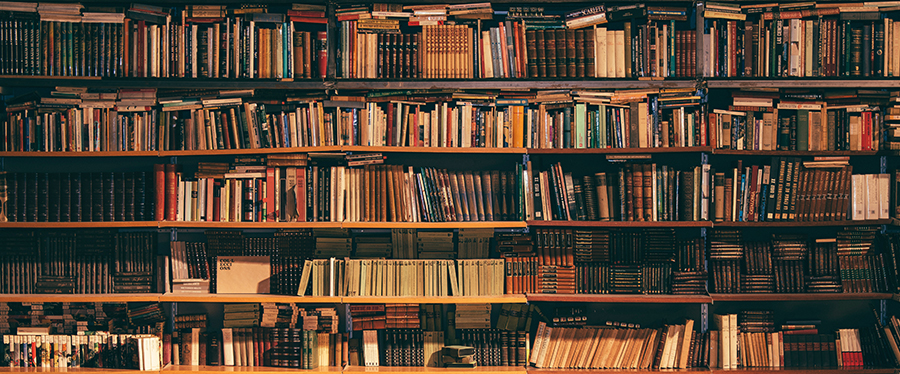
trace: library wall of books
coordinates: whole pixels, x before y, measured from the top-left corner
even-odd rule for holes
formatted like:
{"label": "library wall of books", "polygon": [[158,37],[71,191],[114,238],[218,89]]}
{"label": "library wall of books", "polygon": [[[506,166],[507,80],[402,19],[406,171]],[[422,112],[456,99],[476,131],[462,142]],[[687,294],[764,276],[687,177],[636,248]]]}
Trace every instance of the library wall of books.
{"label": "library wall of books", "polygon": [[0,374],[44,372],[113,373],[136,370],[175,374],[322,372],[401,374],[455,372],[490,374],[677,371],[789,371],[807,374],[897,374],[900,357],[900,1],[648,1],[527,0],[487,2],[407,0],[390,3],[341,0],[197,1],[160,0],[151,4],[95,0],[0,3]]}

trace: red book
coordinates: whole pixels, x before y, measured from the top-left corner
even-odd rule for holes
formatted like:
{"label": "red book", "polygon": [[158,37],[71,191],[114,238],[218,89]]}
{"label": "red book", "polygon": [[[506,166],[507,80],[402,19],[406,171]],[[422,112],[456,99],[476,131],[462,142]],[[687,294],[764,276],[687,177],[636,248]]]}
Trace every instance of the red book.
{"label": "red book", "polygon": [[214,221],[214,212],[215,200],[216,200],[214,192],[215,188],[214,183],[214,178],[206,178],[203,180],[206,184],[206,195],[204,198],[206,202],[206,211],[205,213],[206,221]]}
{"label": "red book", "polygon": [[166,210],[166,205],[164,204],[167,186],[166,179],[165,164],[154,164],[153,171],[154,171],[154,175],[156,191],[156,199],[155,220],[160,221],[165,220]]}
{"label": "red book", "polygon": [[297,16],[290,16],[290,21],[304,23],[322,24],[326,24],[328,19],[324,18],[309,17]]}
{"label": "red book", "polygon": [[319,73],[321,78],[326,78],[327,72],[327,62],[328,58],[327,53],[327,31],[319,31],[317,34],[317,45],[318,55]]}
{"label": "red book", "polygon": [[505,283],[506,290],[505,294],[511,294],[516,293],[514,286],[513,275],[516,274],[514,269],[516,268],[514,262],[515,258],[505,257],[504,259],[506,272]]}
{"label": "red book", "polygon": [[157,206],[164,204],[165,210],[165,220],[171,221],[175,221],[177,217],[177,211],[176,207],[177,203],[177,180],[176,175],[177,165],[173,164],[165,164],[164,168],[165,178],[165,191],[164,196],[160,197],[157,193]]}
{"label": "red book", "polygon": [[296,169],[296,186],[295,190],[297,209],[297,221],[302,222],[307,221],[307,196],[306,198],[307,190],[307,169],[304,167]]}
{"label": "red book", "polygon": [[216,179],[213,183],[213,197],[212,201],[213,207],[213,214],[211,220],[214,221],[221,221],[221,194],[222,184],[221,180]]}
{"label": "red book", "polygon": [[144,77],[144,68],[145,52],[144,48],[145,44],[145,38],[147,30],[146,23],[143,19],[138,21],[137,36],[137,55],[137,71],[135,76],[140,77]]}
{"label": "red book", "polygon": [[386,125],[387,135],[386,133],[387,138],[384,145],[391,146],[395,146],[393,139],[393,134],[394,130],[393,127],[394,123],[393,122],[394,116],[393,111],[394,113],[394,107],[393,103],[387,103],[386,119],[387,123]]}
{"label": "red book", "polygon": [[276,210],[274,198],[275,196],[275,187],[276,183],[275,178],[275,169],[271,167],[266,169],[265,192],[264,196],[266,211],[265,222],[275,222]]}
{"label": "red book", "polygon": [[288,16],[298,16],[302,17],[321,18],[325,18],[325,11],[301,10],[288,10],[287,13]]}

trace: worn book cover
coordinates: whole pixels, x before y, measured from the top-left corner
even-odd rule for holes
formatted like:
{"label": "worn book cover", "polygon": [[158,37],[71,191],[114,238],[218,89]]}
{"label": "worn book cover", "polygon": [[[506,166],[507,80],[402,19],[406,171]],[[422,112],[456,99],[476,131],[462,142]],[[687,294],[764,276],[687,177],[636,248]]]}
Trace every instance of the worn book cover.
{"label": "worn book cover", "polygon": [[216,293],[239,293],[266,294],[270,292],[270,260],[269,256],[219,256],[216,261],[217,271],[217,276]]}

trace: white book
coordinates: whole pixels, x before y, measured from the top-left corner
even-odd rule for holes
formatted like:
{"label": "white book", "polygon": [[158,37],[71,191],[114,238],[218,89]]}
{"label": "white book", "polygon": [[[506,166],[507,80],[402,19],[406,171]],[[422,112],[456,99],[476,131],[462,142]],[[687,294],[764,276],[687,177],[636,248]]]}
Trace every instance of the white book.
{"label": "white book", "polygon": [[234,366],[235,364],[234,350],[233,331],[231,328],[222,328],[222,339],[223,361],[223,365],[230,366]]}
{"label": "white book", "polygon": [[625,37],[624,30],[615,30],[615,78],[624,78],[626,69],[625,68],[626,61],[625,50]]}
{"label": "white book", "polygon": [[880,205],[878,200],[880,195],[879,188],[879,183],[877,174],[865,174],[866,181],[865,214],[865,219],[870,220],[879,218]]}
{"label": "white book", "polygon": [[598,27],[594,29],[595,39],[595,77],[599,78],[608,77],[608,67],[606,55],[608,54],[607,45],[607,29],[604,27]]}
{"label": "white book", "polygon": [[878,187],[878,196],[876,197],[879,207],[878,219],[890,219],[890,174],[877,174],[876,176]]}

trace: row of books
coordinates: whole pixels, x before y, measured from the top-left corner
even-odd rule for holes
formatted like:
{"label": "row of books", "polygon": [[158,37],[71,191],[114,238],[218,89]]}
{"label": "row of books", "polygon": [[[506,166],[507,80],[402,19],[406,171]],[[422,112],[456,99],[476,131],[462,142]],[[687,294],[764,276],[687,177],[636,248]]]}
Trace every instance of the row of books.
{"label": "row of books", "polygon": [[152,220],[153,197],[148,194],[150,180],[144,172],[74,172],[68,173],[0,172],[0,188],[4,193],[4,204],[0,205],[0,222],[87,222],[138,221]]}
{"label": "row of books", "polygon": [[79,88],[59,88],[48,97],[28,95],[7,101],[8,115],[0,132],[0,151],[155,151],[271,148],[342,145],[425,147],[535,148],[643,148],[709,146],[717,148],[743,150],[877,150],[890,147],[891,125],[898,109],[889,107],[890,94],[883,91],[843,90],[830,91],[776,92],[736,91],[731,105],[701,105],[706,90],[680,89],[598,91],[576,90],[459,92],[452,90],[392,91],[356,95],[250,98],[254,91],[157,92],[153,89],[94,92]]}
{"label": "row of books", "polygon": [[778,150],[823,151],[835,150],[868,151],[881,149],[887,123],[897,109],[888,107],[889,97],[888,92],[838,89],[833,91],[795,91],[791,92],[763,91],[732,91],[733,104],[724,109],[713,109],[709,121],[716,140],[711,144],[717,148],[744,150]]}
{"label": "row of books", "polygon": [[478,296],[500,295],[504,293],[504,261],[497,259],[467,260],[344,260],[331,258],[318,260],[309,260],[304,263],[303,273],[298,289],[298,295],[327,296]]}
{"label": "row of books", "polygon": [[[538,368],[618,369],[669,369],[705,366],[704,355],[709,355],[704,347],[708,346],[708,339],[698,338],[701,334],[694,331],[694,321],[689,319],[682,324],[672,324],[657,329],[649,328],[630,328],[618,327],[604,328],[589,327],[581,328],[548,326],[545,322],[539,322],[538,329],[535,335],[534,347],[531,351],[529,363]],[[565,355],[552,354],[561,344],[570,345],[577,354]]]}
{"label": "row of books", "polygon": [[142,293],[156,292],[156,272],[155,237],[148,233],[118,233],[106,230],[81,230],[74,232],[44,232],[39,234],[25,231],[14,231],[5,233],[0,270],[1,281],[0,292],[13,294],[34,293]]}
{"label": "row of books", "polygon": [[713,182],[713,221],[828,221],[890,219],[890,174],[852,174],[852,167],[846,160],[834,159],[801,162],[799,158],[774,157],[770,165],[743,166],[741,161],[728,172],[712,172]]}
{"label": "row of books", "polygon": [[876,235],[875,229],[864,227],[854,227],[839,231],[836,238],[822,238],[811,241],[804,235],[784,234],[773,235],[772,241],[743,241],[740,232],[733,230],[715,230],[710,234],[709,244],[710,292],[724,293],[817,292],[843,292],[847,293],[888,292],[897,286],[895,250],[892,244],[881,244],[895,241],[897,237]]}
{"label": "row of books", "polygon": [[734,4],[715,4],[697,8],[703,15],[703,28],[701,38],[701,72],[704,77],[889,77],[900,75],[900,50],[896,48],[897,32],[893,5],[884,1],[861,4],[835,4],[823,3],[746,5]]}
{"label": "row of books", "polygon": [[287,14],[261,11],[227,15],[223,12],[196,17],[191,9],[173,9],[134,3],[127,11],[120,8],[86,9],[80,4],[18,3],[8,2],[0,6],[6,12],[1,27],[5,30],[2,42],[10,48],[4,48],[0,73],[12,75],[119,77],[153,77],[295,79],[324,78],[327,56],[327,33],[317,26],[306,25],[324,23],[324,9],[289,9]]}
{"label": "row of books", "polygon": [[[449,78],[453,77],[492,78],[669,77],[693,76],[694,41],[687,30],[676,30],[676,21],[687,21],[690,10],[678,7],[661,7],[630,4],[616,7],[600,5],[566,12],[564,19],[558,12],[544,13],[543,7],[530,7],[534,12],[522,13],[512,6],[504,19],[496,19],[497,27],[490,27],[495,14],[491,5],[458,9],[443,5],[412,6],[392,11],[373,11],[364,6],[355,5],[337,11],[337,18],[341,25],[341,58],[339,75],[345,78],[397,78],[404,77]],[[435,35],[439,38],[447,38],[434,45],[420,45],[416,41]],[[617,30],[605,28],[583,29],[588,26],[606,24],[609,19]],[[389,39],[398,35],[399,46]],[[421,33],[412,27],[422,26]],[[452,38],[457,42],[446,44]],[[376,64],[366,63],[375,59]]]}
{"label": "row of books", "polygon": [[727,369],[758,367],[781,368],[817,368],[838,367],[843,368],[874,367],[894,367],[900,357],[895,349],[897,338],[897,318],[889,315],[884,326],[879,321],[872,326],[861,328],[842,328],[832,333],[821,333],[819,326],[822,321],[789,321],[777,332],[775,325],[762,331],[750,331],[753,322],[739,320],[736,314],[716,315],[713,318],[715,330],[710,330],[711,337],[710,348],[711,358],[710,367],[719,367]]}
{"label": "row of books", "polygon": [[[161,202],[157,207],[157,219],[185,221],[261,222],[270,221],[366,221],[423,222],[516,220],[523,216],[521,185],[517,172],[501,171],[450,171],[427,167],[416,169],[399,165],[364,165],[360,168],[343,166],[269,167],[262,163],[251,165],[238,165],[208,174],[198,173],[195,180],[175,171],[176,165],[157,165],[155,169],[157,180],[156,193]],[[293,159],[290,163],[305,164],[305,160]],[[372,162],[383,162],[379,157]]]}
{"label": "row of books", "polygon": [[122,369],[159,370],[162,365],[162,341],[158,335],[107,334],[82,335],[3,335],[3,347],[4,359],[8,358],[8,366],[18,368],[61,368],[102,367]]}

